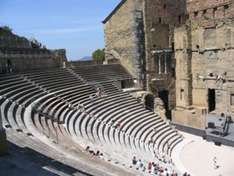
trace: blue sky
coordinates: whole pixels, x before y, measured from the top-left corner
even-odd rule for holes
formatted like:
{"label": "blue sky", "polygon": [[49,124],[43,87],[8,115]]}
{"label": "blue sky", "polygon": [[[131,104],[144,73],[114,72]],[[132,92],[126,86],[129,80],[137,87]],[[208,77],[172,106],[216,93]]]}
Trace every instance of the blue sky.
{"label": "blue sky", "polygon": [[13,29],[14,33],[31,38],[33,37],[37,39],[43,44],[52,49],[57,48],[65,48],[67,51],[67,57],[72,60],[74,60],[91,55],[92,51],[98,48],[104,48],[104,41],[103,26],[101,22],[113,9],[121,0],[0,0],[0,25],[8,25]]}

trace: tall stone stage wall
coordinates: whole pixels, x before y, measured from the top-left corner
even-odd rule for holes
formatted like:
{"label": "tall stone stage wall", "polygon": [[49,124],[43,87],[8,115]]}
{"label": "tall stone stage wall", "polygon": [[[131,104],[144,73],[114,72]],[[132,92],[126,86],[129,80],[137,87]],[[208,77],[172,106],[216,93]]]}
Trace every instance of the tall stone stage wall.
{"label": "tall stone stage wall", "polygon": [[[227,112],[234,114],[234,78],[233,67],[234,35],[233,31],[234,23],[234,0],[167,0],[155,0],[139,1],[123,0],[117,8],[109,15],[105,21],[106,58],[115,58],[120,59],[122,64],[128,69],[130,73],[136,76],[144,82],[146,90],[152,92],[157,96],[162,91],[168,91],[168,98],[167,102],[170,108],[175,110],[172,112],[174,122],[197,128],[205,128],[205,118],[208,112],[216,111],[216,113]],[[209,91],[215,89],[215,109],[210,108]],[[223,75],[225,76],[223,83],[218,84],[217,78]],[[143,21],[143,25],[138,25],[140,20]]]}
{"label": "tall stone stage wall", "polygon": [[[234,46],[234,7],[232,1],[218,1],[214,3],[210,0],[205,0],[204,2],[198,1],[191,1],[188,4],[188,18],[185,24],[175,30],[175,46],[176,68],[176,108],[173,113],[173,121],[177,123],[197,128],[205,128],[206,115],[210,112],[230,114],[234,117],[234,74],[233,70]],[[211,97],[211,93],[213,90],[213,97]]]}

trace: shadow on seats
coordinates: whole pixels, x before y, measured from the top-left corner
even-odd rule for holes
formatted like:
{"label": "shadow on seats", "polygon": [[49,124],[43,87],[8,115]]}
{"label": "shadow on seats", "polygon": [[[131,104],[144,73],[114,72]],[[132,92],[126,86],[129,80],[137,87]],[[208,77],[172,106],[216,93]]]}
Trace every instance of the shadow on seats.
{"label": "shadow on seats", "polygon": [[[0,169],[1,173],[0,175],[23,176],[28,176],[33,174],[35,176],[53,176],[60,175],[56,173],[61,173],[61,175],[70,175],[88,176],[92,176],[92,175],[64,164],[51,158],[44,155],[28,147],[22,148],[10,142],[8,142],[9,150],[9,155],[3,156],[5,157],[0,157]],[[44,167],[46,167],[57,172],[54,173]]]}

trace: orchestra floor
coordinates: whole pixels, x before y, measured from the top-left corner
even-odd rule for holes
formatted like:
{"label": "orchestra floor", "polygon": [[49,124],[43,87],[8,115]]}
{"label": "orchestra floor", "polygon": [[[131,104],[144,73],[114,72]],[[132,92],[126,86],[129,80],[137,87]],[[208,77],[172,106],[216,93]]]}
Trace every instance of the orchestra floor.
{"label": "orchestra floor", "polygon": [[234,161],[234,148],[222,145],[220,146],[215,145],[214,142],[206,142],[208,141],[202,139],[202,137],[195,136],[187,133],[183,133],[183,134],[185,138],[185,142],[180,151],[178,154],[181,166],[183,166],[191,175],[196,176],[202,176],[206,175],[213,176],[233,176],[234,174],[234,169],[233,165]]}

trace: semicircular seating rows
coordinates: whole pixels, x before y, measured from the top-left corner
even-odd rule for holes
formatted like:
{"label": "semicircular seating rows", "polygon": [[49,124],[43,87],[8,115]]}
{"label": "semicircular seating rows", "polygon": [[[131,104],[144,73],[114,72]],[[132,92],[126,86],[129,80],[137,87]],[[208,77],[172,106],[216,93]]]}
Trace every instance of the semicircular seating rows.
{"label": "semicircular seating rows", "polygon": [[[160,155],[164,154],[170,156],[174,148],[183,138],[170,125],[160,118],[158,114],[145,109],[144,106],[129,94],[119,90],[115,83],[119,80],[131,79],[131,76],[118,64],[101,66],[89,66],[65,69],[58,68],[49,70],[35,70],[22,73],[7,75],[0,75],[0,101],[2,117],[6,128],[12,127],[19,131],[30,133],[25,123],[25,109],[32,106],[31,116],[34,126],[41,132],[48,135],[50,133],[64,136],[73,140],[84,147],[87,145],[99,146],[109,154],[115,156],[120,160],[127,158],[129,161],[134,154],[141,156],[149,156],[153,159],[155,154]],[[97,86],[102,90],[102,96],[91,97],[91,95],[95,95]],[[126,154],[131,153],[127,157]]]}

